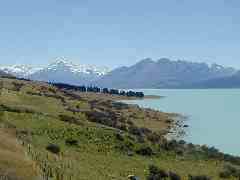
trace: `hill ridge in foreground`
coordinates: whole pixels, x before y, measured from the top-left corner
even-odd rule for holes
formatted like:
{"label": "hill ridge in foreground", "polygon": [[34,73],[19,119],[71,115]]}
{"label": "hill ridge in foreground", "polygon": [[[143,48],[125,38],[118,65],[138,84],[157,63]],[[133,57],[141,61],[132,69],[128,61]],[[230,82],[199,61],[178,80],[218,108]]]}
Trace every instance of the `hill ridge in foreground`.
{"label": "hill ridge in foreground", "polygon": [[[93,93],[84,93],[72,90],[59,89],[46,83],[4,78],[0,78],[0,123],[1,127],[0,132],[14,132],[14,137],[21,145],[30,160],[34,163],[40,177],[53,180],[65,179],[84,180],[88,179],[93,180],[128,179],[128,175],[133,175],[143,179],[149,180],[153,177],[163,176],[163,171],[169,179],[178,177],[182,179],[188,179],[189,175],[215,179],[219,179],[219,175],[226,175],[226,170],[225,166],[231,164],[231,168],[234,168],[238,172],[237,168],[240,163],[240,158],[224,154],[213,148],[209,148],[205,146],[198,146],[184,142],[185,141],[166,140],[165,135],[173,130],[173,126],[179,129],[183,127],[182,121],[175,120],[176,114],[170,114],[148,109],[143,109],[135,105],[129,105],[113,101],[116,97]],[[13,163],[9,161],[8,168],[13,170],[19,168]],[[21,179],[28,179],[17,171],[16,171],[16,175]],[[229,178],[238,177],[237,173],[230,172]],[[0,169],[4,164],[4,159],[0,158]],[[2,151],[4,147],[0,145],[0,157]],[[14,149],[10,147],[11,151],[15,153]]]}

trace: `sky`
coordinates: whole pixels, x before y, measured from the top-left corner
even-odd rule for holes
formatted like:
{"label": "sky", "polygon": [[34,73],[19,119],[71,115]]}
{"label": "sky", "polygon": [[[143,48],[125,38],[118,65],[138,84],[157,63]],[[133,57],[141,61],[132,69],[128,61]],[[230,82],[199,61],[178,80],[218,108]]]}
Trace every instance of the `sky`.
{"label": "sky", "polygon": [[240,68],[240,0],[234,0],[147,0],[47,0],[42,0],[38,1],[28,0],[0,0],[0,64],[33,64],[42,65],[53,61],[59,57],[64,57],[76,63],[91,64],[113,68],[124,65],[131,65],[144,58],[158,59],[164,57],[170,58],[174,60],[183,60],[212,63],[216,63]]}

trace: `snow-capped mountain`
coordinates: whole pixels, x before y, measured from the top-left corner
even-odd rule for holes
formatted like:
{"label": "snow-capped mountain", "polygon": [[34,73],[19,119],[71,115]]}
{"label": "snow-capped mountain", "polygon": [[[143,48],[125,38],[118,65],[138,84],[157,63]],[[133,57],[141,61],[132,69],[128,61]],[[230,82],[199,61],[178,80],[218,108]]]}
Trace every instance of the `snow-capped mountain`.
{"label": "snow-capped mountain", "polygon": [[32,74],[40,70],[41,68],[29,66],[30,65],[11,65],[7,66],[0,66],[0,70],[1,70],[9,74],[11,74],[18,77],[25,78],[29,77]]}
{"label": "snow-capped mountain", "polygon": [[0,77],[3,76],[9,76],[10,78],[11,75],[5,72],[0,70]]}
{"label": "snow-capped mountain", "polygon": [[102,68],[90,65],[83,65],[75,64],[64,59],[59,59],[46,67],[30,75],[29,78],[33,80],[47,81],[54,82],[58,82],[71,84],[78,85],[87,84],[91,84],[92,82],[97,80],[109,72],[109,70],[108,69],[104,67]]}
{"label": "snow-capped mountain", "polygon": [[91,65],[85,65],[75,64],[62,58],[59,59],[45,67],[35,67],[27,65],[20,65],[4,66],[0,66],[0,70],[4,71],[5,72],[16,76],[16,77],[32,79],[33,80],[47,81],[56,82],[66,83],[78,85],[85,84],[89,84],[93,81],[97,80],[101,77],[109,72],[109,69],[105,67],[99,67]]}
{"label": "snow-capped mountain", "polygon": [[75,64],[71,62],[64,59],[58,59],[58,60],[52,63],[45,68],[41,70],[44,71],[48,70],[53,71],[58,71],[60,69],[64,71],[69,71],[75,74],[83,73],[84,74],[97,74],[95,75],[100,76],[104,75],[109,72],[109,69],[105,67],[99,67],[92,65],[85,65]]}

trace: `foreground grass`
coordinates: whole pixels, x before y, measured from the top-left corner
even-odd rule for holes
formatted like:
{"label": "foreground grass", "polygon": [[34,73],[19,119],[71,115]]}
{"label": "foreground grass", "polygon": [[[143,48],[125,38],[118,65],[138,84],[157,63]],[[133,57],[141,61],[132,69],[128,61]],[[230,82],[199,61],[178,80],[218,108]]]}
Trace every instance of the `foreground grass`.
{"label": "foreground grass", "polygon": [[[138,155],[128,156],[116,150],[115,147],[119,142],[115,139],[115,131],[110,129],[95,127],[97,126],[91,124],[80,126],[70,125],[63,122],[59,122],[55,120],[26,114],[6,113],[4,116],[5,124],[10,124],[17,127],[21,130],[29,131],[32,135],[27,140],[31,142],[36,153],[44,152],[43,155],[43,159],[48,156],[49,159],[54,159],[54,155],[48,153],[45,148],[50,143],[57,144],[61,147],[62,153],[58,159],[61,162],[66,163],[71,161],[73,169],[70,170],[74,178],[83,180],[94,179],[104,180],[117,179],[125,179],[130,174],[135,174],[144,179],[148,173],[147,169],[150,164],[154,164],[169,170],[176,172],[187,179],[189,173],[194,174],[207,174],[217,178],[219,171],[224,163],[212,160],[200,160],[189,158],[184,159],[183,157],[172,154],[171,153],[163,152],[153,157],[146,157]],[[65,144],[65,140],[69,138],[78,139],[79,145],[75,147],[70,147]],[[50,162],[54,164],[58,162]]]}
{"label": "foreground grass", "polygon": [[0,131],[0,173],[1,179],[4,179],[18,177],[19,179],[23,179],[28,180],[37,179],[37,169],[34,162],[32,161],[26,156],[24,148],[17,142],[15,135],[11,131],[4,129],[1,128]]}

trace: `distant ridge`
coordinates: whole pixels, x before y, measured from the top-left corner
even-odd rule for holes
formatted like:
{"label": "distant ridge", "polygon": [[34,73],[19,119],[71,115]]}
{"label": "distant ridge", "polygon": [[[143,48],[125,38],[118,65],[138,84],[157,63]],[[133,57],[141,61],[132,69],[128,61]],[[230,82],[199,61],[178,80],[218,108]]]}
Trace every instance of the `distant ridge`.
{"label": "distant ridge", "polygon": [[208,65],[205,63],[198,63],[179,60],[177,61],[173,61],[166,58],[162,58],[156,61],[149,58],[142,60],[134,65],[129,67],[121,67],[116,69],[104,76],[96,82],[99,86],[119,88],[184,88],[194,83],[212,79],[224,77],[228,77],[233,75],[238,71],[235,69],[230,67],[226,67],[216,64]]}

